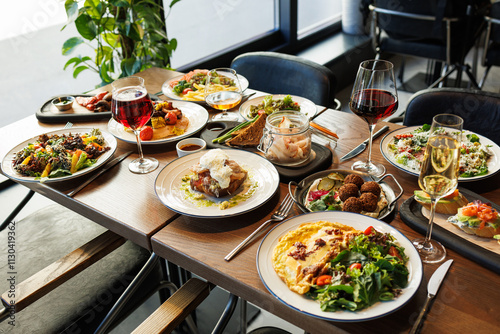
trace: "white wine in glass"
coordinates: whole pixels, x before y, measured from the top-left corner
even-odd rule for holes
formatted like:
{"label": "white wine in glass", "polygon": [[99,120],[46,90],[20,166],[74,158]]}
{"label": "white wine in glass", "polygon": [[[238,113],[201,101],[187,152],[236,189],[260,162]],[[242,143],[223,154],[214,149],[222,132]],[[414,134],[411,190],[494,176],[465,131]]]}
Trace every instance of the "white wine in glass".
{"label": "white wine in glass", "polygon": [[226,111],[237,106],[241,102],[242,96],[242,92],[239,80],[235,70],[228,68],[218,68],[209,71],[205,85],[205,100],[208,105],[215,109],[223,111],[222,113],[216,115],[211,119],[216,120],[238,120],[238,115],[231,117],[231,115]]}
{"label": "white wine in glass", "polygon": [[436,263],[442,261],[446,256],[446,249],[438,242],[431,239],[435,213],[435,207],[440,198],[444,197],[454,192],[458,184],[459,168],[459,160],[461,141],[461,136],[463,128],[463,120],[458,116],[450,114],[439,114],[434,117],[432,123],[418,182],[421,189],[428,194],[431,200],[431,207],[428,227],[426,237],[413,240],[412,242],[417,249],[423,262],[428,263]]}

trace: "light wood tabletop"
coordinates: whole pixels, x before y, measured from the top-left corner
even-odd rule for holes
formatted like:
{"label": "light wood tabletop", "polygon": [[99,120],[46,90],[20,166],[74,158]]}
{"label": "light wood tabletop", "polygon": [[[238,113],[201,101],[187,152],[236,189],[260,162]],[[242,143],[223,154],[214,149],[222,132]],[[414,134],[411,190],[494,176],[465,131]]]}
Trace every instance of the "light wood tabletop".
{"label": "light wood tabletop", "polygon": [[[280,183],[278,192],[266,204],[251,212],[230,218],[208,219],[194,218],[178,214],[164,206],[157,197],[154,188],[155,178],[165,165],[177,158],[174,143],[156,146],[145,146],[145,154],[155,156],[160,162],[160,167],[148,175],[135,175],[128,170],[127,164],[138,156],[136,145],[118,141],[116,156],[131,149],[135,153],[96,179],[72,198],[66,195],[93,173],[61,183],[41,184],[24,182],[20,183],[89,218],[118,234],[150,250],[185,269],[312,333],[351,332],[407,332],[415,318],[426,297],[426,283],[438,265],[424,265],[424,279],[415,297],[406,305],[397,311],[380,319],[357,323],[345,323],[324,321],[305,315],[286,306],[269,293],[259,277],[256,266],[256,254],[263,235],[256,239],[230,262],[223,260],[226,255],[275,211],[286,195],[288,188],[287,183]],[[478,264],[453,250],[448,250],[448,257],[455,260],[425,322],[424,332],[499,332],[500,320],[497,310],[499,296],[500,275]],[[338,134],[339,138],[336,148],[332,149],[333,158],[331,168],[348,170],[355,160],[366,157],[366,151],[356,158],[340,163],[338,159],[368,137],[368,125],[352,114],[332,110],[328,110],[314,121]],[[64,127],[64,123],[46,124],[39,122],[34,115],[0,129],[0,158],[4,156],[14,146],[39,134]],[[418,189],[417,178],[390,165],[380,153],[381,137],[374,141],[373,160],[386,164],[388,174],[392,173],[404,189],[404,194],[398,202],[397,208]],[[499,174],[484,181],[460,184],[480,194],[495,203],[500,203],[499,179]],[[153,94],[160,91],[162,83],[180,73],[154,68],[138,74],[145,78],[148,91]],[[410,239],[421,235],[405,224],[396,210],[386,221]],[[106,131],[108,120],[93,122],[78,122],[74,127],[98,127]],[[400,125],[381,122],[376,129],[389,124],[390,130],[399,129]],[[292,215],[300,214],[298,208],[294,206]]]}

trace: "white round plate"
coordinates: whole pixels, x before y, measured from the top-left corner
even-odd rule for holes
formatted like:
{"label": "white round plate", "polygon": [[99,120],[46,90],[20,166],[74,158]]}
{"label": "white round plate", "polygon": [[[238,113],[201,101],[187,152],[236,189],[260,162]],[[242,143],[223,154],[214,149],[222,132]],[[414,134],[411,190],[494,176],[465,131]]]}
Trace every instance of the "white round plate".
{"label": "white round plate", "polygon": [[[158,145],[178,141],[182,139],[193,135],[204,128],[204,127],[208,121],[209,115],[206,109],[198,104],[181,101],[173,102],[173,106],[180,109],[183,113],[183,117],[188,117],[189,121],[189,125],[184,134],[178,136],[174,136],[156,140],[141,141],[141,145]],[[119,139],[129,143],[136,143],[135,135],[131,132],[125,131],[124,126],[112,119],[108,123],[108,129],[113,135]]]}
{"label": "white round plate", "polygon": [[[468,182],[475,181],[490,177],[495,174],[500,170],[500,148],[497,144],[486,137],[476,134],[479,138],[482,145],[490,145],[490,149],[493,154],[487,161],[488,173],[485,175],[470,177],[459,177],[458,182]],[[384,158],[394,166],[403,171],[415,176],[419,177],[419,172],[401,164],[397,163],[388,148],[388,144],[392,142],[394,135],[408,133],[422,126],[411,126],[409,127],[402,128],[392,131],[385,135],[380,144],[380,149]],[[464,130],[464,134],[475,134],[472,131]]]}
{"label": "white round plate", "polygon": [[[80,170],[73,174],[56,178],[46,179],[43,183],[59,182],[75,178],[93,171],[106,163],[113,155],[117,147],[117,141],[115,137],[108,132],[101,130],[101,132],[105,140],[106,144],[110,149],[101,155],[93,166]],[[25,176],[20,174],[15,171],[12,165],[12,161],[16,153],[20,151],[30,143],[34,143],[38,139],[39,135],[36,136],[24,141],[13,148],[6,154],[2,161],[1,167],[3,172],[8,176],[14,179],[24,182],[40,182],[40,180],[36,180],[35,177]],[[44,133],[50,136],[53,135],[60,135],[72,133],[73,134],[78,134],[89,133],[93,128],[72,128],[70,129],[62,129]]]}
{"label": "white round plate", "polygon": [[[262,281],[268,290],[279,300],[291,308],[308,315],[323,319],[344,322],[356,322],[370,320],[384,316],[397,310],[406,304],[416,293],[423,277],[423,267],[419,255],[410,240],[393,227],[379,220],[359,214],[347,212],[332,211],[328,212],[319,212],[307,213],[291,218],[276,226],[264,237],[258,250],[256,259],[258,272]],[[370,307],[362,310],[353,312],[349,311],[325,312],[321,310],[319,302],[308,297],[291,291],[275,272],[271,261],[274,248],[278,243],[279,239],[288,232],[297,228],[303,223],[319,221],[321,220],[332,221],[351,226],[359,230],[363,231],[370,226],[381,232],[393,235],[399,244],[405,248],[405,252],[409,259],[407,266],[409,271],[408,285],[395,300],[383,302],[378,302]]]}
{"label": "white round plate", "polygon": [[[298,103],[300,107],[300,111],[305,114],[310,118],[314,117],[316,115],[317,111],[316,105],[311,101],[305,98],[297,96],[291,95],[293,101]],[[268,95],[258,97],[248,100],[242,104],[239,109],[240,113],[246,120],[250,120],[252,118],[249,116],[250,110],[250,106],[260,104]],[[284,94],[272,94],[273,100],[277,100],[282,99],[288,95]]]}
{"label": "white round plate", "polygon": [[[185,75],[180,75],[164,82],[162,86],[162,93],[167,97],[174,100],[184,101],[188,101],[200,104],[206,104],[206,102],[204,101],[188,100],[184,100],[176,94],[173,91],[172,87],[170,87],[170,82],[179,80]],[[239,74],[237,74],[238,78],[239,79],[242,92],[244,92],[249,86],[249,81],[243,76]]]}
{"label": "white round plate", "polygon": [[[243,169],[247,170],[249,176],[253,182],[257,182],[258,186],[254,194],[245,201],[241,202],[234,206],[224,210],[220,210],[217,206],[201,207],[184,198],[184,191],[180,189],[182,182],[182,178],[186,175],[190,174],[190,168],[198,163],[200,159],[207,151],[202,151],[184,156],[173,161],[164,167],[155,180],[155,191],[157,196],[163,204],[173,211],[189,216],[204,218],[228,217],[238,215],[253,210],[267,202],[277,191],[279,184],[279,175],[274,165],[262,157],[254,153],[246,151],[233,149],[223,149],[229,158],[237,162]],[[228,199],[230,195],[216,200],[221,202]]]}

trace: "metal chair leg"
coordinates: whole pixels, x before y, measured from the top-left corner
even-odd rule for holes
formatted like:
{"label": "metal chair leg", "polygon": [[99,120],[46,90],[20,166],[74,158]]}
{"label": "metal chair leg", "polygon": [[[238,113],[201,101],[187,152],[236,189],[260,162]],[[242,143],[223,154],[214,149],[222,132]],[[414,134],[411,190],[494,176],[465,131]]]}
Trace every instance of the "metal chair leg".
{"label": "metal chair leg", "polygon": [[231,317],[234,312],[237,302],[239,298],[235,295],[234,294],[230,294],[229,296],[229,300],[223,313],[215,327],[213,331],[212,330],[212,334],[215,334],[222,333],[227,325]]}
{"label": "metal chair leg", "polygon": [[150,257],[146,263],[129,285],[112,308],[108,313],[95,332],[97,334],[105,333],[108,328],[113,322],[132,295],[137,289],[152,270],[155,266],[159,258],[155,253],[152,253]]}
{"label": "metal chair leg", "polygon": [[33,196],[35,192],[33,190],[29,190],[28,194],[23,199],[11,213],[3,222],[0,226],[0,231],[1,231],[6,228],[17,215],[24,207],[29,201]]}

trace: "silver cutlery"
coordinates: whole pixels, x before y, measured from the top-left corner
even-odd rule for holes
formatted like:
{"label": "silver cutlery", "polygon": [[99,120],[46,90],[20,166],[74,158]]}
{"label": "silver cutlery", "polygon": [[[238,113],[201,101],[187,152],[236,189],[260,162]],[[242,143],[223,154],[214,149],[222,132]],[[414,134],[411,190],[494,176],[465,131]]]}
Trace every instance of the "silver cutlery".
{"label": "silver cutlery", "polygon": [[271,219],[267,220],[261,225],[235,248],[224,258],[227,261],[229,261],[244,247],[262,230],[266,227],[272,222],[276,222],[284,220],[288,215],[291,208],[294,202],[289,193],[287,195],[275,213],[271,217]]}
{"label": "silver cutlery", "polygon": [[[369,138],[363,142],[355,148],[342,157],[340,158],[340,162],[350,159],[358,155],[363,152],[366,148],[369,142]],[[374,139],[378,137],[383,133],[389,129],[389,127],[388,126],[384,126],[375,133],[374,132],[373,139]]]}
{"label": "silver cutlery", "polygon": [[114,159],[110,162],[108,163],[101,169],[99,171],[76,188],[74,190],[67,194],[68,197],[72,197],[81,190],[89,184],[99,176],[123,160],[127,157],[133,152],[129,151]]}
{"label": "silver cutlery", "polygon": [[425,314],[429,311],[429,305],[430,301],[434,298],[438,291],[442,282],[444,279],[453,261],[454,260],[448,260],[439,267],[433,274],[430,279],[428,283],[427,289],[428,293],[427,298],[422,308],[418,317],[409,333],[414,334],[419,333],[422,325]]}

